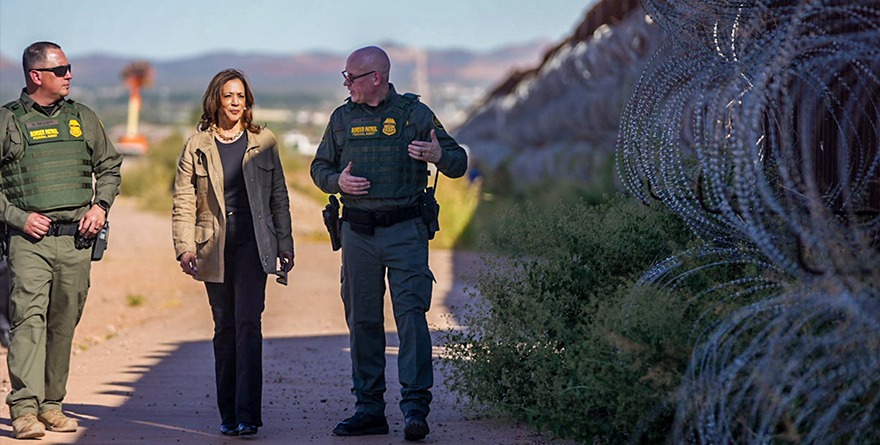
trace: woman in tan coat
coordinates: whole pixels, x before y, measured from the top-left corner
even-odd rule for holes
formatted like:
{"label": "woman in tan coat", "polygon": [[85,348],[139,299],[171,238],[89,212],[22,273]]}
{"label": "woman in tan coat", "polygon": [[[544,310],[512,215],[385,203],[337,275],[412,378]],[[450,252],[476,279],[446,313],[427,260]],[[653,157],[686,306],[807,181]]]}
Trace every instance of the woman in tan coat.
{"label": "woman in tan coat", "polygon": [[215,325],[213,340],[218,406],[221,418],[220,432],[225,435],[253,435],[261,425],[262,361],[261,315],[264,308],[267,274],[277,274],[279,283],[286,284],[287,273],[294,265],[293,243],[288,193],[275,138],[271,131],[252,122],[253,95],[245,77],[240,71],[229,69],[214,75],[203,97],[203,111],[196,134],[188,139],[179,160],[174,186],[172,228],[175,251],[183,272],[205,283]]}

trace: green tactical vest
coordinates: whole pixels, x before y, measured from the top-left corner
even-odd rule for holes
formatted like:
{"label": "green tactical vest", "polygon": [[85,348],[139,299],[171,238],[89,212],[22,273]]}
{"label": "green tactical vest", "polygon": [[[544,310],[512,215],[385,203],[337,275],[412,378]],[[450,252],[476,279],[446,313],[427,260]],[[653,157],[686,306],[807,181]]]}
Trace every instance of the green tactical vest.
{"label": "green tactical vest", "polygon": [[428,170],[425,162],[412,159],[408,153],[409,140],[403,136],[410,112],[418,102],[418,96],[410,92],[396,98],[394,104],[381,114],[369,113],[362,107],[356,107],[349,102],[349,116],[346,131],[346,142],[340,157],[340,168],[345,168],[349,162],[353,162],[352,175],[366,178],[370,181],[369,198],[401,198],[413,196],[423,191],[427,185]]}
{"label": "green tactical vest", "polygon": [[14,121],[22,136],[22,152],[13,160],[0,167],[2,174],[2,190],[8,200],[22,210],[39,212],[84,206],[90,202],[93,196],[91,160],[83,133],[79,111],[70,102],[64,101],[54,117],[48,117],[34,110],[27,112],[19,101],[3,105],[14,114]]}

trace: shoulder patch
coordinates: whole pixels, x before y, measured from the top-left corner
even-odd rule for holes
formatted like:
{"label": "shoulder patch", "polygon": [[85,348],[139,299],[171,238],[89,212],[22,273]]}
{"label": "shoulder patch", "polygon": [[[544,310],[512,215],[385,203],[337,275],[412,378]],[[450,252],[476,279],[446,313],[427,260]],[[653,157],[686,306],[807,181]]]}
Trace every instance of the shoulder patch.
{"label": "shoulder patch", "polygon": [[444,127],[436,116],[437,115],[432,115],[432,120],[435,126],[439,129],[444,129]]}

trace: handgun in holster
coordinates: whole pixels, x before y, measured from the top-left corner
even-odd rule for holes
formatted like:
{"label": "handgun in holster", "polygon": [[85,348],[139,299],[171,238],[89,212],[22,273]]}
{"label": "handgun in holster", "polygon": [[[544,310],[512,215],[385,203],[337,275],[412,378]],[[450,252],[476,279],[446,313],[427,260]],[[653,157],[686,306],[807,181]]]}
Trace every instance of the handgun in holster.
{"label": "handgun in holster", "polygon": [[108,244],[109,230],[109,221],[105,221],[104,225],[100,231],[94,239],[94,243],[92,247],[92,252],[91,261],[99,261],[101,260],[106,249]]}
{"label": "handgun in holster", "polygon": [[340,209],[340,205],[338,200],[335,195],[329,195],[329,202],[322,211],[323,220],[330,236],[332,250],[337,252],[341,247],[341,237],[340,239],[341,221],[339,215]]}

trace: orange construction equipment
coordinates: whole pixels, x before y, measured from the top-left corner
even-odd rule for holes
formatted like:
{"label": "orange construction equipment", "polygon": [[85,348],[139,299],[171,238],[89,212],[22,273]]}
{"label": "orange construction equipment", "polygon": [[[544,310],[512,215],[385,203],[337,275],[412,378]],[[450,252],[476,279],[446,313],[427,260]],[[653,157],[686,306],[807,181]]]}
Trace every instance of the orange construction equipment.
{"label": "orange construction equipment", "polygon": [[150,85],[153,79],[153,69],[149,62],[143,61],[136,61],[128,65],[122,72],[122,77],[129,87],[130,95],[128,110],[126,134],[120,138],[116,147],[119,152],[125,155],[142,155],[146,154],[148,147],[148,143],[145,137],[138,133],[138,126],[139,114],[142,102],[140,91],[142,87]]}

